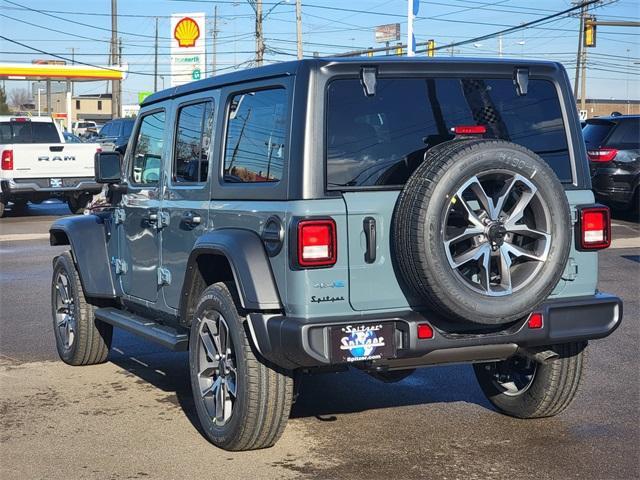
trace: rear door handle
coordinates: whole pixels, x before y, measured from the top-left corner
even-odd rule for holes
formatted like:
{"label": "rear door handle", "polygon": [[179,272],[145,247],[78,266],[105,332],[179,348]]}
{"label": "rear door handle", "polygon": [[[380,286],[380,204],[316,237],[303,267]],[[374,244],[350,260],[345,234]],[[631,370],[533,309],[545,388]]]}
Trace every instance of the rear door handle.
{"label": "rear door handle", "polygon": [[376,220],[372,217],[366,217],[363,221],[363,227],[365,235],[365,240],[366,248],[364,258],[366,263],[370,264],[375,262],[376,258],[377,243],[376,236]]}
{"label": "rear door handle", "polygon": [[202,220],[201,217],[194,212],[190,211],[187,211],[183,213],[182,220],[183,223],[194,226],[200,224]]}

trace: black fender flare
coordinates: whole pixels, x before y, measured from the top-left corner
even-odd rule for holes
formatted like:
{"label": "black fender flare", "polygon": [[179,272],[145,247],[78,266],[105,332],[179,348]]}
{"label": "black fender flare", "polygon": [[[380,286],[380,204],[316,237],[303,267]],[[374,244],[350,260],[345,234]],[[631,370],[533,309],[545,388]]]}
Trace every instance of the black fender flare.
{"label": "black fender flare", "polygon": [[107,243],[110,238],[107,233],[103,218],[97,215],[80,215],[58,219],[49,228],[50,238],[50,245],[70,245],[85,295],[89,297],[115,299],[116,294],[107,247]]}
{"label": "black fender flare", "polygon": [[201,255],[210,254],[224,256],[229,263],[235,282],[241,305],[245,310],[282,310],[282,305],[269,260],[266,253],[262,240],[254,231],[235,228],[226,228],[211,231],[198,238],[189,256],[181,298],[180,317],[185,320],[189,312],[186,300],[191,292],[195,277],[193,273],[198,267],[197,260]]}

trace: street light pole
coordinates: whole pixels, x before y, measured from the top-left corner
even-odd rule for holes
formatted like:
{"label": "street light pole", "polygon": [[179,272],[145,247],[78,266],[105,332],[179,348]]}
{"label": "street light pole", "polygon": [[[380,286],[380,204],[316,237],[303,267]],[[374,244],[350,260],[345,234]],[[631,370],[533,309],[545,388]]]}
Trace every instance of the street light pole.
{"label": "street light pole", "polygon": [[41,93],[39,93],[45,89],[39,88],[37,89],[38,103],[38,117],[42,116],[41,115]]}
{"label": "street light pole", "polygon": [[303,57],[302,33],[301,5],[301,0],[296,0],[296,24],[297,46],[297,57],[300,61]]}

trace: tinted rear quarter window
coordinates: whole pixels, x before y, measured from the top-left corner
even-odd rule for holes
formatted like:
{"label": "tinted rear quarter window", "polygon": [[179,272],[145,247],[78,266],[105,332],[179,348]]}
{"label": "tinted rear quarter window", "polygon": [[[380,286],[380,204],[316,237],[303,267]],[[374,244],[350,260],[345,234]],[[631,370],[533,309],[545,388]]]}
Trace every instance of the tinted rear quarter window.
{"label": "tinted rear quarter window", "polygon": [[528,95],[518,97],[511,79],[443,78],[416,78],[390,79],[378,78],[375,96],[367,97],[358,79],[334,80],[328,88],[327,137],[327,188],[391,186],[402,186],[420,163],[428,149],[452,138],[451,129],[459,125],[484,125],[488,129],[485,138],[499,138],[523,145],[537,153],[551,166],[562,181],[572,181],[572,172],[566,134],[556,90],[552,82],[543,80],[530,80]]}
{"label": "tinted rear quarter window", "polygon": [[278,182],[282,177],[286,154],[285,135],[286,137],[287,94],[283,87],[242,93],[233,96],[229,105],[224,163],[224,181],[231,183],[245,183]]}

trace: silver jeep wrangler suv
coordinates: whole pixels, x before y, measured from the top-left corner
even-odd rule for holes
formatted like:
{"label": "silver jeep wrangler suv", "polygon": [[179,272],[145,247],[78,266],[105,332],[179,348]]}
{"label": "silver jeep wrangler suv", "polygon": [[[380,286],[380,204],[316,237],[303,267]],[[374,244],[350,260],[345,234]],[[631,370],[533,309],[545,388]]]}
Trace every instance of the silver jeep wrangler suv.
{"label": "silver jeep wrangler suv", "polygon": [[579,388],[587,340],[605,337],[618,328],[623,314],[620,298],[597,291],[597,251],[610,244],[609,210],[594,203],[584,142],[567,75],[561,65],[553,62],[452,59],[307,59],[218,76],[153,94],[142,106],[124,157],[115,152],[96,154],[96,181],[108,185],[108,205],[88,215],[58,220],[50,227],[51,245],[70,245],[70,251],[55,258],[52,285],[52,312],[59,355],[70,365],[89,365],[107,361],[114,325],[175,350],[188,350],[193,396],[203,431],[213,444],[231,451],[273,446],[285,428],[299,374],[319,369],[360,368],[387,382],[401,380],[418,367],[455,362],[472,363],[480,386],[492,404],[507,415],[524,418],[552,416],[567,408]]}

